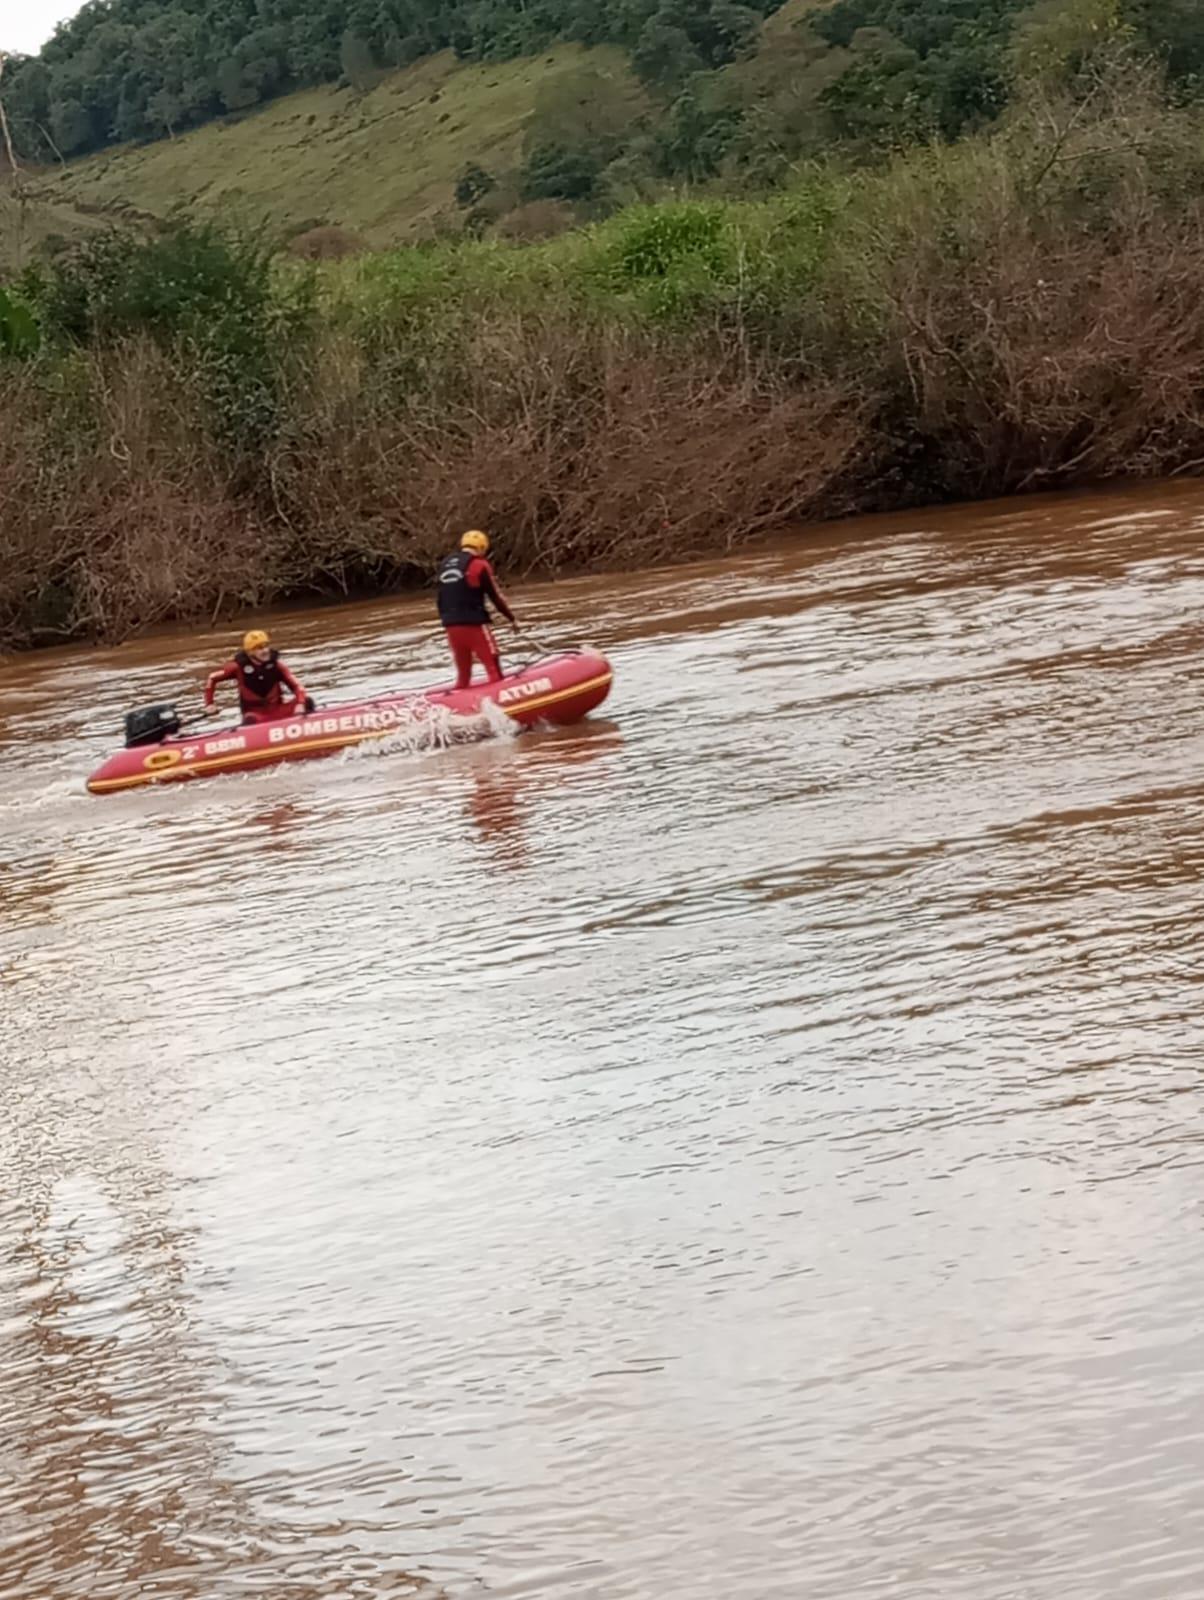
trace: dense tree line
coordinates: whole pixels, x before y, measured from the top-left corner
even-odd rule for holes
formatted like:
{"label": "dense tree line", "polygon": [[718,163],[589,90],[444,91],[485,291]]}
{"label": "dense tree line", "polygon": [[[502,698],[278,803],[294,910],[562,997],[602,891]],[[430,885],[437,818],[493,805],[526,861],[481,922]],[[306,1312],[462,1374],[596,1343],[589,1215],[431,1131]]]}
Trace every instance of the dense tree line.
{"label": "dense tree line", "polygon": [[729,61],[753,39],[762,17],[778,0],[490,0],[90,0],[72,20],[62,25],[37,57],[12,58],[5,81],[7,112],[20,148],[29,158],[78,155],[115,142],[160,138],[221,115],[239,112],[297,87],[345,79],[361,87],[379,70],[397,67],[449,46],[465,59],[504,58],[533,51],[558,38],[590,43],[614,42],[626,47],[647,79],[670,80]]}
{"label": "dense tree line", "polygon": [[114,142],[160,138],[306,85],[341,80],[365,88],[381,72],[450,46],[464,59],[504,58],[534,51],[556,38],[624,46],[652,97],[649,114],[633,121],[629,101],[590,70],[554,104],[536,108],[523,177],[524,197],[584,201],[630,198],[640,175],[705,178],[728,166],[771,179],[775,169],[833,141],[872,151],[933,137],[952,138],[997,116],[1015,86],[1017,37],[1035,37],[1066,66],[1106,35],[1159,56],[1182,97],[1204,93],[1204,4],[1199,0],[842,0],[801,16],[762,43],[762,28],[779,0],[286,0],[91,0],[35,57],[10,59],[3,87],[17,147],[31,160],[80,155]]}

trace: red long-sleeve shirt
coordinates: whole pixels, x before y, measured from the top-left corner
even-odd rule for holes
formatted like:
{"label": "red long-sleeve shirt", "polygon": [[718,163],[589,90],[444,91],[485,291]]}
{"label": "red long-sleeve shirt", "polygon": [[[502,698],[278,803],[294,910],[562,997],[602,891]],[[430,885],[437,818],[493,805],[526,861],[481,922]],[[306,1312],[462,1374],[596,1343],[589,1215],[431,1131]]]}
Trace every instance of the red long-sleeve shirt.
{"label": "red long-sleeve shirt", "polygon": [[[244,710],[255,710],[282,704],[284,687],[289,690],[300,704],[307,698],[305,690],[282,660],[277,659],[274,663],[264,663],[261,670],[267,671],[274,667],[276,676],[266,695],[259,694],[248,679],[246,669],[236,660],[232,660],[209,675],[204,689],[204,702],[206,706],[213,706],[216,686],[223,681],[235,681],[238,686],[240,704]],[[259,663],[251,663],[258,668]]]}
{"label": "red long-sleeve shirt", "polygon": [[498,584],[491,563],[484,556],[475,556],[464,571],[464,578],[470,587],[480,589],[486,597],[509,622],[514,622],[514,615]]}

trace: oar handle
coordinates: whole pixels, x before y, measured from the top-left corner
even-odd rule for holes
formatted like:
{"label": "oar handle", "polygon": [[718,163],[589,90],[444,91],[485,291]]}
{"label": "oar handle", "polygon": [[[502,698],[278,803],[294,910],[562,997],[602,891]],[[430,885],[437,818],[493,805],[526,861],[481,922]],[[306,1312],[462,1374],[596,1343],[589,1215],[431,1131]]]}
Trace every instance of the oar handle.
{"label": "oar handle", "polygon": [[566,647],[560,646],[554,646],[537,635],[515,623],[515,631],[524,639],[535,646],[539,650],[547,654],[561,654],[568,653]]}

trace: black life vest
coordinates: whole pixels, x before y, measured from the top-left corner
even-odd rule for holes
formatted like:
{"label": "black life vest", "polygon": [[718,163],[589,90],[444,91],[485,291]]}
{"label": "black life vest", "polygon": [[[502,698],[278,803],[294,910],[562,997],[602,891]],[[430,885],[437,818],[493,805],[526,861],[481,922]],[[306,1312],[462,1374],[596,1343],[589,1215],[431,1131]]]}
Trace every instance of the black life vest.
{"label": "black life vest", "polygon": [[457,551],[446,557],[439,566],[437,577],[437,602],[440,619],[444,626],[487,625],[490,620],[485,601],[486,597],[485,586],[473,587],[466,580],[466,572],[475,555],[469,551]]}
{"label": "black life vest", "polygon": [[266,703],[275,704],[282,700],[284,679],[277,664],[279,652],[272,648],[269,661],[262,664],[254,660],[243,649],[237,652],[235,660],[241,670],[238,681],[240,701],[244,706],[259,707]]}

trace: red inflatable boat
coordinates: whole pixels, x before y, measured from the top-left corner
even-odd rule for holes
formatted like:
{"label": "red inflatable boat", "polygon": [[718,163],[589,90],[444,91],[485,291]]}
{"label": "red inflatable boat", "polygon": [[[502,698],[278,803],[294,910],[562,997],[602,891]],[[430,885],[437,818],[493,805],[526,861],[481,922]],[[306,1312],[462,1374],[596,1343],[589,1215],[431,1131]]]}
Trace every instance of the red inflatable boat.
{"label": "red inflatable boat", "polygon": [[586,715],[608,698],[613,672],[603,655],[587,649],[549,656],[491,683],[477,683],[465,689],[440,687],[387,695],[374,700],[324,708],[270,722],[207,732],[179,733],[180,722],[171,706],[152,707],[127,719],[127,747],[110,756],[87,780],[87,789],[94,794],[106,794],[139,786],[253,770],[285,761],[326,756],[356,745],[412,730],[444,732],[449,740],[487,736],[500,713],[520,725],[573,723]]}

